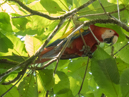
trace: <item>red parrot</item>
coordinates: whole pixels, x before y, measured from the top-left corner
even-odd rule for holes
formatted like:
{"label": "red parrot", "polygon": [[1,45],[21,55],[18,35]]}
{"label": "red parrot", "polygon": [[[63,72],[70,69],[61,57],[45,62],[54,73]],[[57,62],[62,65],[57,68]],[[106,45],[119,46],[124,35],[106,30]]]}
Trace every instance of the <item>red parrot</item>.
{"label": "red parrot", "polygon": [[[64,52],[61,57],[61,59],[66,59],[80,57],[85,55],[86,51],[84,43],[80,34],[78,30],[73,36],[69,44],[66,48]],[[100,42],[104,42],[113,44],[116,43],[119,36],[116,32],[116,31],[113,30],[109,28],[94,26],[96,25],[90,25],[90,27],[92,31],[96,37]],[[40,55],[40,57],[37,61],[36,59],[36,63],[42,63],[46,61],[50,60],[49,57],[54,57],[59,53],[62,48],[64,44],[64,43],[59,46],[58,48],[54,49],[58,44],[70,34],[73,30],[72,28],[68,33],[68,34],[66,33],[65,35],[58,39],[54,42],[49,45],[44,49]],[[99,45],[99,44],[94,37],[89,29],[85,30],[84,29],[80,29],[80,31],[82,34],[86,44],[90,49],[91,53],[92,53],[97,49],[97,45]]]}

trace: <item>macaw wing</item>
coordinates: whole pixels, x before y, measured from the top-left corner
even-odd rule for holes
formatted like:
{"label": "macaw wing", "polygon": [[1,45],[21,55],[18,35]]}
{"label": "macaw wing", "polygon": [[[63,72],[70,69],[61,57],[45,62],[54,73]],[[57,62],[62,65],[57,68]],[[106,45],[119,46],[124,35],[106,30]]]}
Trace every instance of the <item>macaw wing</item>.
{"label": "macaw wing", "polygon": [[[63,35],[63,36],[52,43],[47,46],[47,47],[56,46],[70,34],[71,33],[67,34]],[[82,36],[80,35],[79,31],[75,32],[75,33],[71,39],[72,42],[73,40],[78,38]],[[89,34],[90,32],[91,31],[87,30],[80,29],[81,32],[83,36]],[[66,41],[62,44],[63,45],[64,45]],[[72,32],[71,29],[70,31]],[[67,36],[66,37],[66,35],[67,35]]]}

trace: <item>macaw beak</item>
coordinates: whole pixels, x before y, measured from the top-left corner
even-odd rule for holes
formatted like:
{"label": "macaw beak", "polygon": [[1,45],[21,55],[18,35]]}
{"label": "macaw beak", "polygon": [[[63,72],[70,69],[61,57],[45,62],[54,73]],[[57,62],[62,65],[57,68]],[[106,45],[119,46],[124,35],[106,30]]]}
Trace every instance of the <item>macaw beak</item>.
{"label": "macaw beak", "polygon": [[116,36],[113,36],[109,38],[104,39],[104,43],[105,42],[112,45],[116,43],[118,39],[118,36],[114,35]]}

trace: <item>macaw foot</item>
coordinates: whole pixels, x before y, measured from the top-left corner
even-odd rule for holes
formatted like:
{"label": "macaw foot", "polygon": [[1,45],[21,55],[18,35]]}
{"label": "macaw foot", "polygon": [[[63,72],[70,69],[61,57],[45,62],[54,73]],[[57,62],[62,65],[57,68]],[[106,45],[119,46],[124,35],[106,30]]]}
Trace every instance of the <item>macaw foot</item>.
{"label": "macaw foot", "polygon": [[91,47],[87,46],[84,45],[82,49],[79,51],[83,51],[83,53],[82,57],[84,57],[89,56],[87,57],[92,58],[92,51],[91,53],[90,48]]}

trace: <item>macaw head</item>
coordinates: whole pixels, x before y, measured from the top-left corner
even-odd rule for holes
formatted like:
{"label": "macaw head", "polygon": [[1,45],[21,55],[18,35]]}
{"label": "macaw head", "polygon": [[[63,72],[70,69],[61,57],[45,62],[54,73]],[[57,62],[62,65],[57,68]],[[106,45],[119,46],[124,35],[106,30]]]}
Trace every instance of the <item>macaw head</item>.
{"label": "macaw head", "polygon": [[90,26],[92,30],[95,35],[101,42],[105,42],[108,43],[113,44],[117,42],[119,36],[118,33],[115,33],[117,32],[109,28],[100,27],[93,25],[92,25]]}
{"label": "macaw head", "polygon": [[105,30],[101,37],[102,37],[103,41],[107,43],[115,44],[117,41],[119,36],[114,30],[110,29],[105,29]]}

